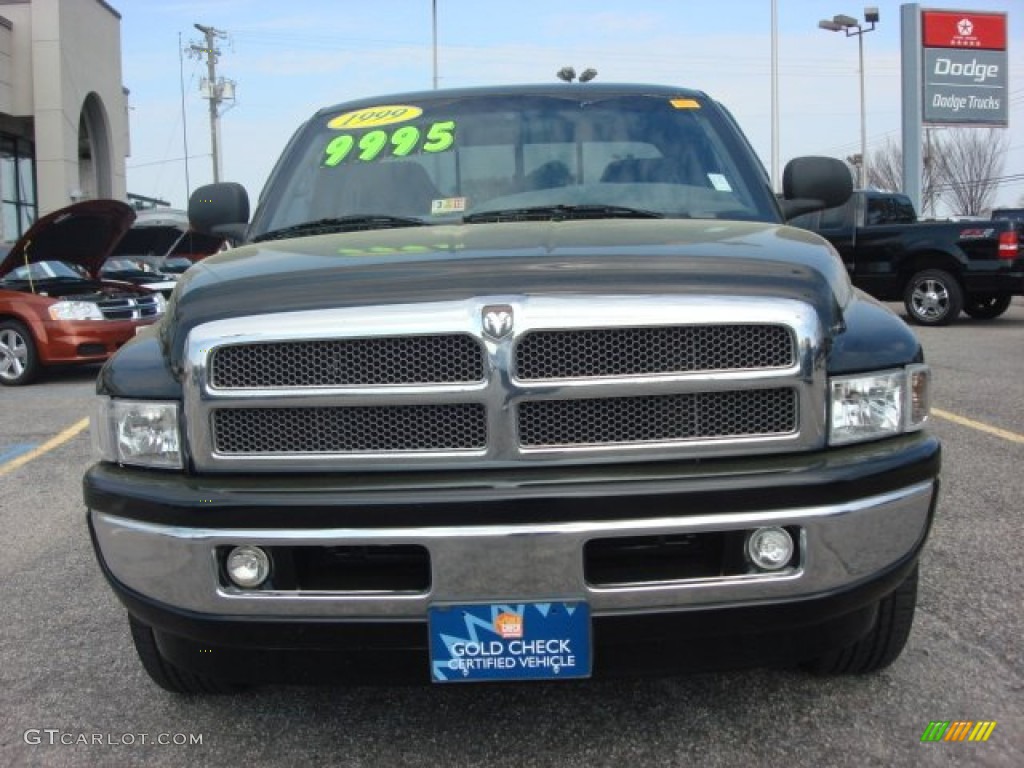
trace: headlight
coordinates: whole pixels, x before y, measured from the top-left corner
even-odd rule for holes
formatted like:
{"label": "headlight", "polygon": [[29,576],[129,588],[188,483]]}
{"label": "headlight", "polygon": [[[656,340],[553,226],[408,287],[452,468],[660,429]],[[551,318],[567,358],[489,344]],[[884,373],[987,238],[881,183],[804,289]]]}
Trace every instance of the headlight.
{"label": "headlight", "polygon": [[167,300],[162,293],[157,292],[155,295],[155,304],[157,311],[157,313],[161,315],[165,313],[167,305]]}
{"label": "headlight", "polygon": [[99,397],[92,419],[91,429],[94,446],[104,460],[123,464],[176,469],[182,468],[178,419],[178,407],[177,403],[116,400],[106,397]]}
{"label": "headlight", "polygon": [[49,316],[54,320],[104,320],[103,316],[97,304],[93,302],[75,301],[59,301],[48,308]]}
{"label": "headlight", "polygon": [[912,365],[899,370],[852,376],[833,377],[830,381],[830,422],[829,441],[832,446],[870,440],[921,429],[927,420],[930,408],[930,369],[924,365]]}

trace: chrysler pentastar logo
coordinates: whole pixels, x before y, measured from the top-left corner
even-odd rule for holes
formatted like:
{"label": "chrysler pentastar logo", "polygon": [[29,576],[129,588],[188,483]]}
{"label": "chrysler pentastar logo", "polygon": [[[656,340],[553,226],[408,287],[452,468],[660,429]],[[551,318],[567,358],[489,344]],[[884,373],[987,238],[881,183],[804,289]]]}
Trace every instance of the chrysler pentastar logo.
{"label": "chrysler pentastar logo", "polygon": [[499,339],[511,333],[514,325],[513,308],[509,305],[490,305],[482,308],[482,326],[485,335],[493,339]]}

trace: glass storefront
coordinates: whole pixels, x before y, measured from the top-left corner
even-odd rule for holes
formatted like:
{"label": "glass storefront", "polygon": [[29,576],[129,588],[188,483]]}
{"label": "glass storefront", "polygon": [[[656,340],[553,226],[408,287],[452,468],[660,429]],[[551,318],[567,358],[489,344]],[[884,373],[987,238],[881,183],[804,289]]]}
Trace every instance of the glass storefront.
{"label": "glass storefront", "polygon": [[23,138],[0,133],[0,240],[11,242],[17,240],[31,225],[37,217],[37,203],[34,162],[34,151],[33,144]]}

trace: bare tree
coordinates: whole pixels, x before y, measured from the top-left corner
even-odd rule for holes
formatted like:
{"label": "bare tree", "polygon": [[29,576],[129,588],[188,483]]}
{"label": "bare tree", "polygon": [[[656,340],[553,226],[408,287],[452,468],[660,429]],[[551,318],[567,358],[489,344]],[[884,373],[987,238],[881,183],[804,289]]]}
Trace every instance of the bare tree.
{"label": "bare tree", "polygon": [[889,137],[883,146],[871,154],[869,167],[868,182],[870,186],[885,191],[895,192],[902,190],[902,148]]}
{"label": "bare tree", "polygon": [[[871,155],[869,169],[869,184],[878,189],[895,192],[903,189],[902,147],[890,137],[882,147]],[[938,182],[936,173],[935,148],[930,136],[925,148],[922,185],[922,215],[934,216]]]}
{"label": "bare tree", "polygon": [[990,208],[997,189],[1008,149],[1008,136],[1005,130],[994,128],[983,130],[975,128],[956,128],[946,132],[935,152],[937,169],[941,179],[938,191],[943,201],[958,215],[979,215]]}

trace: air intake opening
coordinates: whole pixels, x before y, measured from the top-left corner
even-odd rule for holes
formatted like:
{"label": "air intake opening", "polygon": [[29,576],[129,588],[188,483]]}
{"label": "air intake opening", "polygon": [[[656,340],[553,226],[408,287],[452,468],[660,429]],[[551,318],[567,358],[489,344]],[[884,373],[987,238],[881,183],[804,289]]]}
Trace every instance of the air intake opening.
{"label": "air intake opening", "polygon": [[[584,577],[588,585],[600,587],[626,586],[633,584],[668,582],[744,576],[761,572],[746,557],[746,544],[752,530],[736,530],[715,532],[595,539],[587,542],[584,547]],[[799,549],[786,564],[774,573],[788,573],[799,564]],[[791,535],[793,541],[800,541],[799,527],[786,527],[785,531]]]}
{"label": "air intake opening", "polygon": [[[430,557],[427,548],[416,545],[380,545],[368,546],[354,545],[350,546],[290,546],[265,548],[274,564],[272,578],[262,588],[278,591],[389,592],[426,593],[431,587]],[[232,548],[228,547],[221,554],[222,562]]]}

